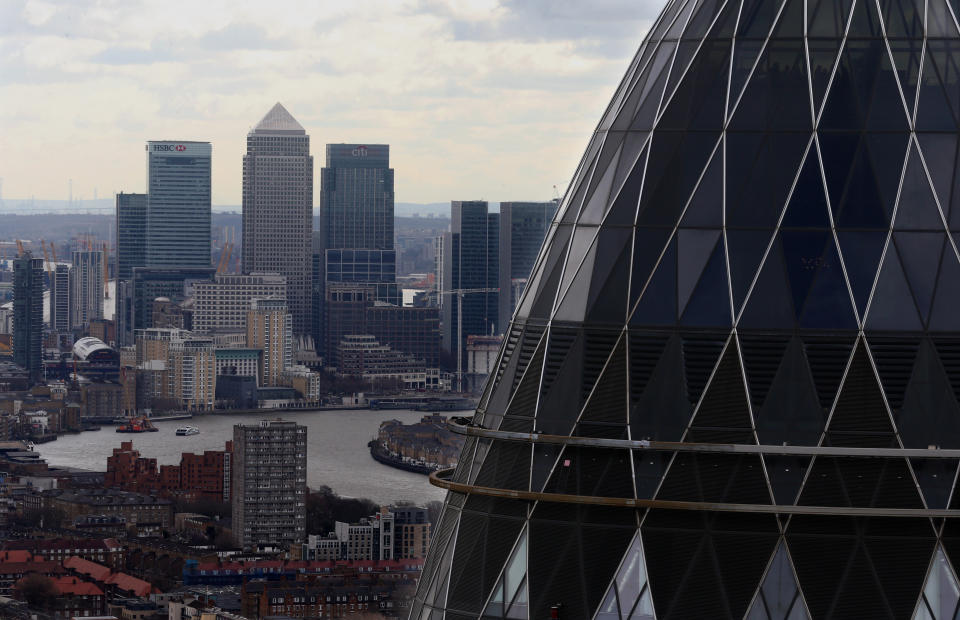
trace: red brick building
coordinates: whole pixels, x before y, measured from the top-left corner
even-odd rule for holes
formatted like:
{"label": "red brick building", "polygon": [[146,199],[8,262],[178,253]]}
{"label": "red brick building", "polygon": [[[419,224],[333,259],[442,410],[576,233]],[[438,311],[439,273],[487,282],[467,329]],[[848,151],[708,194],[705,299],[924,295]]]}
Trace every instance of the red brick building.
{"label": "red brick building", "polygon": [[144,493],[155,491],[168,497],[179,497],[189,501],[210,501],[224,504],[230,501],[232,466],[232,441],[227,441],[223,451],[206,451],[202,454],[182,453],[180,465],[163,465],[158,468],[156,459],[141,457],[139,451],[133,449],[132,442],[122,442],[121,447],[113,450],[113,455],[107,458],[106,486]]}

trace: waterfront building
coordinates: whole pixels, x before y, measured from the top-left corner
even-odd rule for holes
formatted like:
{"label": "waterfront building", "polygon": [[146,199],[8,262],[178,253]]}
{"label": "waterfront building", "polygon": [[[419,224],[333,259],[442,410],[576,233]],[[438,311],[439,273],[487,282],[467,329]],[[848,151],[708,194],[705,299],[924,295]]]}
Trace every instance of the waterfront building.
{"label": "waterfront building", "polygon": [[260,377],[260,384],[264,386],[277,386],[280,373],[293,365],[293,344],[292,321],[285,300],[269,299],[258,299],[252,301],[252,308],[247,311],[247,348],[262,349]]}
{"label": "waterfront building", "polygon": [[[285,300],[291,306],[288,298],[290,287],[286,278],[278,273],[251,273],[242,275],[232,274],[216,274],[212,282],[199,282],[194,285],[194,329],[201,331],[243,329],[246,324],[246,315],[251,308],[253,299],[276,299]],[[296,319],[294,314],[294,330],[296,334]]]}
{"label": "waterfront building", "polygon": [[230,376],[241,376],[252,377],[258,382],[261,369],[261,357],[264,351],[254,348],[224,348],[216,347],[215,352],[217,378],[225,375]]}
{"label": "waterfront building", "polygon": [[373,335],[378,341],[398,351],[424,361],[427,368],[438,368],[441,332],[439,307],[409,307],[379,303],[373,303],[365,308],[365,329],[362,333]]}
{"label": "waterfront building", "polygon": [[216,365],[215,350],[212,339],[195,336],[191,336],[183,340],[171,343],[168,360],[168,366],[170,377],[174,384],[174,398],[178,400],[181,408],[185,410],[210,410],[214,406],[216,387]]}
{"label": "waterfront building", "polygon": [[148,186],[146,217],[146,267],[185,268],[206,267],[210,266],[211,208],[211,146],[209,142],[175,141],[149,141],[147,145]]}
{"label": "waterfront building", "polygon": [[497,371],[476,408],[458,471],[437,477],[449,491],[410,617],[499,617],[560,618],[942,618],[957,613],[960,522],[955,486],[960,455],[957,283],[957,130],[956,79],[949,73],[960,38],[951,5],[945,2],[667,2],[614,94],[565,195],[504,342]]}
{"label": "waterfront building", "polygon": [[235,425],[233,440],[233,479],[232,502],[233,531],[237,545],[245,549],[254,549],[259,545],[293,547],[304,543],[306,531],[306,451],[307,428],[293,422],[278,420],[262,420],[258,425]]}
{"label": "waterfront building", "polygon": [[320,376],[305,366],[299,365],[295,365],[286,369],[280,373],[279,382],[280,385],[293,388],[300,396],[304,400],[314,403],[320,402]]}
{"label": "waterfront building", "polygon": [[164,268],[138,267],[133,270],[132,280],[128,282],[119,282],[117,296],[118,311],[117,318],[117,336],[120,346],[133,344],[136,330],[146,329],[154,326],[153,315],[154,302],[159,298],[164,298],[175,304],[183,302],[191,293],[194,285],[199,282],[212,281],[216,270],[212,267],[184,268]]}
{"label": "waterfront building", "polygon": [[125,193],[116,194],[116,276],[118,280],[129,280],[132,276],[134,268],[146,266],[147,225],[147,194]]}
{"label": "waterfront building", "polygon": [[499,282],[498,333],[505,332],[558,206],[557,200],[547,202],[501,202],[499,224]]}
{"label": "waterfront building", "polygon": [[[378,382],[392,381],[398,383],[400,388],[409,390],[438,389],[438,385],[428,385],[428,373],[423,361],[394,350],[390,346],[379,343],[373,335],[345,335],[340,343],[338,355],[340,362],[337,373],[347,376],[360,376],[368,380]],[[439,374],[429,374],[438,381]]]}
{"label": "waterfront building", "polygon": [[89,326],[90,321],[103,318],[104,292],[104,267],[106,258],[103,250],[91,249],[82,249],[72,251],[72,265],[69,271],[69,296],[70,324],[72,328],[84,329]]}
{"label": "waterfront building", "polygon": [[[471,335],[488,335],[497,333],[499,297],[495,289],[499,288],[499,214],[489,212],[487,201],[452,201],[451,206],[451,231],[443,235],[442,265],[443,274],[441,278],[444,288],[440,290],[441,303],[442,349],[455,358],[458,354],[462,357],[461,368],[466,369],[466,338]],[[473,291],[458,295],[458,290]],[[462,330],[458,325],[458,320],[462,320]],[[458,342],[458,334],[462,334],[462,341]],[[457,308],[461,302],[462,312]]]}
{"label": "waterfront building", "polygon": [[[325,349],[328,343],[325,304],[328,297],[324,291],[328,280],[326,269],[328,251],[341,250],[359,250],[390,251],[361,254],[347,253],[335,254],[328,259],[334,264],[349,263],[339,269],[339,274],[354,274],[365,269],[374,272],[372,284],[395,283],[394,220],[394,171],[389,166],[389,145],[327,144],[326,149],[326,166],[321,170],[320,233],[313,243],[314,263],[320,270],[314,280],[314,322],[318,329],[314,334],[314,340],[320,355],[330,355]],[[334,273],[334,282],[344,282]],[[368,267],[352,267],[351,262]]]}
{"label": "waterfront building", "polygon": [[285,278],[287,287],[286,296],[293,319],[293,331],[297,335],[310,333],[312,265],[311,257],[313,216],[313,159],[310,153],[310,140],[304,129],[278,102],[247,135],[247,151],[243,159],[243,224],[242,269],[245,274],[256,272],[276,272]]}
{"label": "waterfront building", "polygon": [[208,450],[200,454],[182,452],[179,465],[158,465],[155,458],[142,457],[131,441],[124,441],[119,448],[114,448],[107,460],[105,479],[105,487],[141,493],[158,493],[165,497],[172,497],[191,502],[208,501],[227,504],[231,499],[233,441],[227,441],[223,450]]}
{"label": "waterfront building", "polygon": [[36,384],[41,380],[42,368],[43,314],[43,260],[33,258],[30,252],[25,252],[13,261],[14,271],[13,290],[14,294],[13,341],[13,362],[27,371],[30,384]]}
{"label": "waterfront building", "polygon": [[50,287],[50,326],[52,330],[61,333],[68,333],[71,327],[70,318],[70,265],[57,264],[53,271],[53,281]]}

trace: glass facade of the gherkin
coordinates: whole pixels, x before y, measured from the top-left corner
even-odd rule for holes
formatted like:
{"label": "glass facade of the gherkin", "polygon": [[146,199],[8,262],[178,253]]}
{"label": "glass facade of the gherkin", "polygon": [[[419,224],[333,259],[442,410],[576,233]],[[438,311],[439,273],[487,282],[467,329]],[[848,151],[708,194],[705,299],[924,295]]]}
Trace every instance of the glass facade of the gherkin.
{"label": "glass facade of the gherkin", "polygon": [[960,559],[960,253],[960,161],[957,156],[960,109],[959,0],[671,0],[652,27],[595,132],[547,237],[475,417],[457,428],[468,437],[458,468],[437,481],[450,489],[411,612],[411,619],[548,618],[557,604],[560,619],[697,618],[957,618]]}

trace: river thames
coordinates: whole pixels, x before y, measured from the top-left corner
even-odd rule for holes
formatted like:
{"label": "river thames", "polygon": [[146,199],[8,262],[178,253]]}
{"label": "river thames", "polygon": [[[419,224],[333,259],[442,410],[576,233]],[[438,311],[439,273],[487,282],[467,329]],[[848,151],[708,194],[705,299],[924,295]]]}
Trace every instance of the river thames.
{"label": "river thames", "polygon": [[[409,500],[421,505],[433,500],[443,500],[444,491],[430,485],[426,476],[400,470],[378,463],[371,458],[366,443],[375,436],[382,420],[397,419],[408,424],[418,421],[425,413],[406,410],[373,411],[369,410],[340,410],[330,411],[281,412],[279,417],[306,425],[308,438],[308,485],[313,488],[326,485],[342,496],[369,498],[381,504],[402,500]],[[223,449],[225,441],[232,439],[234,423],[256,424],[267,415],[259,414],[223,414],[199,416],[189,420],[156,422],[159,432],[135,434],[117,434],[113,426],[103,426],[101,430],[61,436],[56,441],[38,445],[36,449],[52,466],[67,466],[105,472],[107,458],[122,441],[131,441],[143,457],[156,458],[159,464],[179,464],[181,453]],[[198,435],[177,437],[174,430],[181,425],[192,425],[201,429]]]}

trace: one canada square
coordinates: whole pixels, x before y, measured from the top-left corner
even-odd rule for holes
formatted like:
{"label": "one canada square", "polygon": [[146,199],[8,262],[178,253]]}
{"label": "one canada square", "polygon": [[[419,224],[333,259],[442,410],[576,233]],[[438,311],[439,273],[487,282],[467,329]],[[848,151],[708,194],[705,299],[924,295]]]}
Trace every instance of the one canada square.
{"label": "one canada square", "polygon": [[295,335],[310,333],[311,313],[313,159],[310,153],[309,137],[303,128],[281,104],[277,103],[247,135],[247,153],[243,159],[242,267],[244,272],[274,272],[286,276],[288,306],[293,318]]}
{"label": "one canada square", "polygon": [[457,419],[452,427],[467,439],[457,468],[432,478],[449,491],[409,617],[419,620],[485,618],[628,620],[632,619],[957,618],[960,605],[960,251],[960,32],[954,0],[669,0],[645,38],[589,141],[513,317],[499,360],[472,419]]}

